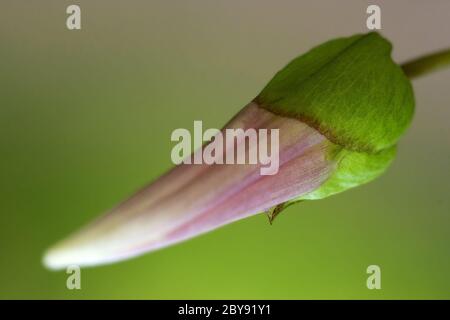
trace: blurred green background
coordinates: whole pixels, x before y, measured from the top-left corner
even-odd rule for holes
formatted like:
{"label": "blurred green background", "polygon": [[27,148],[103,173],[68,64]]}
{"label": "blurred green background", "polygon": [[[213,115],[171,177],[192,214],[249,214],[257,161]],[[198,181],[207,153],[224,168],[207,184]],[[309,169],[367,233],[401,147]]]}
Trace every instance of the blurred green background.
{"label": "blurred green background", "polygon": [[[382,33],[394,42],[394,59],[403,61],[427,52],[450,46],[450,3],[446,1],[316,1],[209,1],[205,0],[173,1],[23,1],[1,0],[0,12],[0,298],[134,298],[141,299],[236,298],[274,299],[323,298],[450,298],[450,208],[449,133],[450,70],[439,72],[414,82],[417,106],[414,122],[401,143],[396,161],[384,176],[370,184],[324,200],[299,204],[289,208],[270,226],[265,215],[257,215],[170,248],[117,264],[82,270],[82,290],[66,290],[66,272],[50,272],[43,268],[41,260],[45,248],[125,198],[129,194],[170,168],[171,132],[178,127],[192,128],[193,120],[203,120],[206,127],[220,127],[258,93],[274,73],[295,56],[328,39],[366,31],[367,4],[379,4],[382,9]],[[68,31],[65,26],[66,6],[77,3],[82,9],[82,31]],[[380,265],[382,274],[382,290],[368,290],[366,268],[372,264]]]}

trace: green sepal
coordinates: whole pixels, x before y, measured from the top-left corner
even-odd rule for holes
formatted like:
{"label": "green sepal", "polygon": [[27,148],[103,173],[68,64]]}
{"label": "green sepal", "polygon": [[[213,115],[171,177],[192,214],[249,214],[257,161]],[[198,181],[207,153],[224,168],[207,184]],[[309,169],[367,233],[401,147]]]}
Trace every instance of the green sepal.
{"label": "green sepal", "polygon": [[327,137],[332,142],[349,150],[375,153],[395,145],[411,121],[414,110],[414,99],[411,84],[401,69],[391,58],[391,44],[377,33],[371,33],[328,41],[294,60],[276,74],[255,100],[260,106],[280,115],[296,118],[309,124]]}
{"label": "green sepal", "polygon": [[270,225],[272,225],[275,218],[283,211],[288,207],[293,204],[299,202],[303,200],[297,200],[295,201],[288,201],[277,205],[273,207],[266,211],[266,212]]}
{"label": "green sepal", "polygon": [[352,151],[341,148],[332,155],[336,162],[337,168],[327,181],[317,189],[295,200],[315,200],[324,198],[334,194],[342,192],[351,188],[359,186],[368,182],[381,175],[390,165],[394,159],[396,154],[396,145],[379,152],[371,154],[363,152]]}

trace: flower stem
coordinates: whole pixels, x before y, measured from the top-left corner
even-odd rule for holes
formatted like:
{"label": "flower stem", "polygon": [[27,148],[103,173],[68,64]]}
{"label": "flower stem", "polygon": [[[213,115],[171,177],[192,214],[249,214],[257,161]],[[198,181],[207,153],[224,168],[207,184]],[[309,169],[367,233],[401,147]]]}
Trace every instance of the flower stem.
{"label": "flower stem", "polygon": [[402,65],[402,68],[407,76],[411,79],[421,76],[446,67],[450,67],[450,48],[434,53],[409,61]]}

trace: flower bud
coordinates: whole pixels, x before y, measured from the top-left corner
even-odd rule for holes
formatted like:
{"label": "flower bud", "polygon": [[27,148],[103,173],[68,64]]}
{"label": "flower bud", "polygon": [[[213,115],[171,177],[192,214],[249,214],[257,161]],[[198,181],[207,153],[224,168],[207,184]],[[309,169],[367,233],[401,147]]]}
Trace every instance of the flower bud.
{"label": "flower bud", "polygon": [[[49,268],[58,269],[72,264],[87,266],[109,263],[132,257],[182,241],[251,215],[269,211],[271,219],[289,204],[301,200],[320,199],[370,181],[379,175],[389,166],[395,155],[396,144],[412,118],[414,101],[410,83],[401,70],[390,58],[391,45],[375,32],[330,41],[295,59],[276,75],[256,98],[231,120],[222,131],[232,128],[249,129],[279,129],[279,169],[274,175],[260,175],[261,164],[181,164],[88,226],[52,247],[45,255],[44,262]],[[240,145],[224,148],[224,157]],[[244,145],[243,151],[248,149],[245,139],[238,142]]]}

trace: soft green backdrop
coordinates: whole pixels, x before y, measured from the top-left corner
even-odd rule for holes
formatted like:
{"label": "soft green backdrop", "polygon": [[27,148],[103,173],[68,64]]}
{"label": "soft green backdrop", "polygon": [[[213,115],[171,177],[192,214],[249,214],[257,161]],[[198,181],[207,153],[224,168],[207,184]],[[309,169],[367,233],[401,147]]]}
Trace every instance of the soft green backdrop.
{"label": "soft green backdrop", "polygon": [[[207,127],[219,127],[257,94],[276,71],[298,54],[330,38],[364,32],[367,2],[358,0],[336,1],[209,1],[205,0],[173,1],[4,1],[0,7],[0,298],[339,298],[450,298],[450,172],[449,91],[450,69],[415,81],[417,112],[412,126],[401,143],[397,160],[384,176],[368,185],[325,200],[291,206],[270,226],[265,216],[258,215],[173,247],[118,264],[82,270],[82,290],[70,291],[65,288],[66,273],[45,271],[40,261],[46,247],[112,206],[138,188],[170,168],[171,131],[179,127],[191,127],[194,120],[204,120]],[[450,2],[405,1],[369,1],[382,5],[382,33],[395,43],[395,58],[399,61],[450,45]],[[82,31],[68,31],[65,27],[65,8],[74,2],[82,7]],[[372,264],[381,265],[383,290],[371,291],[366,288],[366,267]]]}

